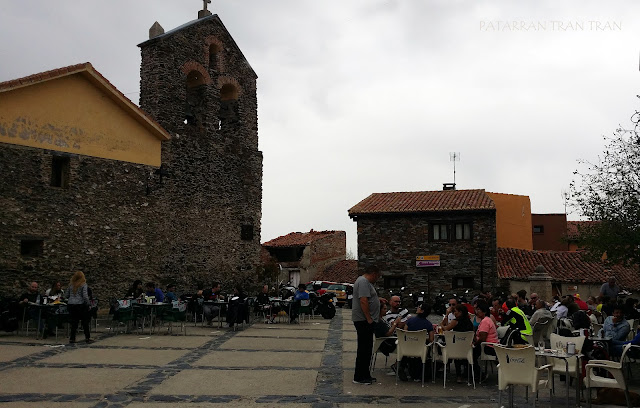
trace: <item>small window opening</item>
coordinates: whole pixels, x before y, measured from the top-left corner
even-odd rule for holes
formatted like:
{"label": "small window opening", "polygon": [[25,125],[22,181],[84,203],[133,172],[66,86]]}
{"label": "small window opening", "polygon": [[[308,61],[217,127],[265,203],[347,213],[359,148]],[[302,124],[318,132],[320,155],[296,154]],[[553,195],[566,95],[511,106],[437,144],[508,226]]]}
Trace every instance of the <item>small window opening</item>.
{"label": "small window opening", "polygon": [[533,233],[536,234],[540,234],[544,233],[544,226],[542,225],[534,225],[533,228]]}
{"label": "small window opening", "polygon": [[432,237],[433,241],[447,241],[448,239],[448,225],[446,224],[434,224],[432,227]]}
{"label": "small window opening", "polygon": [[211,44],[209,48],[209,69],[213,70],[217,70],[217,66],[219,54],[222,49],[222,47],[218,44]]}
{"label": "small window opening", "polygon": [[458,276],[453,278],[452,283],[452,289],[463,288],[474,288],[474,278],[472,277],[462,277]]}
{"label": "small window opening", "polygon": [[471,224],[469,223],[464,223],[462,224],[455,224],[455,239],[458,240],[471,240],[472,235],[471,234]]}
{"label": "small window opening", "polygon": [[205,91],[205,77],[199,72],[194,70],[187,75],[186,82],[186,88],[185,121],[184,123],[190,125],[195,125],[197,122],[197,113],[203,104]]}
{"label": "small window opening", "polygon": [[52,156],[51,179],[51,186],[56,187],[67,189],[69,188],[70,162],[70,158],[61,156]]}
{"label": "small window opening", "polygon": [[401,288],[405,286],[406,286],[406,280],[405,276],[385,276],[384,279],[384,288],[386,289],[390,289]]}
{"label": "small window opening", "polygon": [[44,241],[42,240],[24,239],[26,240],[21,240],[20,245],[20,252],[22,256],[27,257],[40,257],[43,253]]}
{"label": "small window opening", "polygon": [[241,228],[241,239],[246,241],[250,241],[253,240],[254,236],[254,232],[253,225],[242,225]]}

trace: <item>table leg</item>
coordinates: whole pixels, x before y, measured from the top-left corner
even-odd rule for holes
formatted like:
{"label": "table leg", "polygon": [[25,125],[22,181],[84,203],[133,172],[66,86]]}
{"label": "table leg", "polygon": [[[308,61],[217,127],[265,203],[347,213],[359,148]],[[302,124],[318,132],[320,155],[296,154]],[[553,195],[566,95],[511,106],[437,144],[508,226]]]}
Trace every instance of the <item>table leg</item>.
{"label": "table leg", "polygon": [[580,407],[580,402],[581,382],[581,359],[582,358],[578,357],[576,358],[577,362],[576,370],[577,376],[576,397],[576,407]]}
{"label": "table leg", "polygon": [[218,318],[218,328],[222,328],[221,314],[222,304],[219,305]]}
{"label": "table leg", "polygon": [[[36,330],[36,339],[39,339],[39,336],[41,336],[40,331],[41,324],[42,308],[40,307],[39,306],[38,319]],[[44,330],[43,331],[44,333]]]}
{"label": "table leg", "polygon": [[564,357],[565,365],[565,371],[566,391],[566,407],[569,408],[569,395],[570,389],[569,384],[570,386],[570,380],[568,363],[568,359]]}

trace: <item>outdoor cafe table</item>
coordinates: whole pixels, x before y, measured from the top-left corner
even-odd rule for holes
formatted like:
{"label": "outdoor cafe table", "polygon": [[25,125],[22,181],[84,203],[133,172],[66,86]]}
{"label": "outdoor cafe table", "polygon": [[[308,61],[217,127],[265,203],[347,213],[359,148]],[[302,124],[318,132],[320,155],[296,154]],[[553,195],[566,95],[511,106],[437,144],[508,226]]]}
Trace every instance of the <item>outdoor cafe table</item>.
{"label": "outdoor cafe table", "polygon": [[549,358],[555,358],[564,360],[565,364],[565,376],[567,392],[566,397],[566,406],[569,407],[569,387],[570,383],[569,370],[569,359],[573,358],[577,359],[576,365],[577,375],[576,398],[576,406],[580,405],[581,376],[580,369],[581,371],[581,360],[584,355],[580,353],[568,354],[562,351],[547,349],[540,350],[537,346],[536,348],[535,356],[541,356]]}
{"label": "outdoor cafe table", "polygon": [[223,306],[228,305],[228,302],[225,300],[216,299],[218,300],[210,301],[205,301],[204,300],[203,305],[214,305],[218,306],[218,328],[222,328],[222,322],[221,317]]}
{"label": "outdoor cafe table", "polygon": [[43,310],[48,314],[54,314],[62,306],[66,306],[66,303],[48,303],[46,304],[29,302],[28,306],[30,309],[34,309],[38,310],[38,317],[36,331],[36,340],[44,333],[44,327],[41,334],[40,329],[42,320],[42,316]]}
{"label": "outdoor cafe table", "polygon": [[[154,326],[154,316],[158,316],[159,314],[158,312],[163,308],[171,307],[171,304],[161,303],[157,303],[141,302],[133,305],[136,307],[140,307],[143,309],[149,309],[149,317],[150,321],[149,326],[149,333],[151,336]],[[144,333],[144,326],[143,331]]]}
{"label": "outdoor cafe table", "polygon": [[287,317],[288,317],[290,321],[291,312],[291,308],[293,301],[289,299],[285,299],[272,297],[271,299],[270,297],[270,304],[272,308],[277,304],[281,304],[288,309]]}

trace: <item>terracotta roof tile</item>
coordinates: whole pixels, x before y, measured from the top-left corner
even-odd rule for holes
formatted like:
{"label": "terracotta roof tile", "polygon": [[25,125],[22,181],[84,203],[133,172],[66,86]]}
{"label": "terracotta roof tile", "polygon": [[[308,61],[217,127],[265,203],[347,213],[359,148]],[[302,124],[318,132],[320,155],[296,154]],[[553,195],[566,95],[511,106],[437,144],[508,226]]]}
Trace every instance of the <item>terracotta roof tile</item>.
{"label": "terracotta roof tile", "polygon": [[343,283],[354,283],[359,276],[358,267],[358,260],[342,260],[326,268],[322,272],[317,272],[313,278],[313,280],[319,280]]}
{"label": "terracotta roof tile", "polygon": [[[532,275],[538,265],[544,266],[548,274],[557,282],[579,282],[600,284],[606,282],[608,277],[601,262],[585,260],[582,252],[554,251],[536,251],[508,248],[498,248],[498,276],[502,279],[525,279]],[[626,267],[621,265],[615,265],[610,268],[624,289],[640,290],[640,271],[637,266]]]}
{"label": "terracotta roof tile", "polygon": [[495,210],[495,204],[482,188],[477,190],[450,190],[410,192],[376,193],[372,194],[348,210],[351,217],[364,214],[403,213],[446,211],[483,210]]}
{"label": "terracotta roof tile", "polygon": [[567,221],[567,235],[568,239],[575,239],[579,238],[579,233],[580,229],[584,229],[594,225],[598,225],[599,221]]}
{"label": "terracotta roof tile", "polygon": [[298,232],[293,232],[283,236],[273,239],[262,244],[265,247],[288,247],[305,246],[309,245],[313,242],[334,234],[338,232],[344,233],[341,231],[316,231],[312,230],[304,233]]}

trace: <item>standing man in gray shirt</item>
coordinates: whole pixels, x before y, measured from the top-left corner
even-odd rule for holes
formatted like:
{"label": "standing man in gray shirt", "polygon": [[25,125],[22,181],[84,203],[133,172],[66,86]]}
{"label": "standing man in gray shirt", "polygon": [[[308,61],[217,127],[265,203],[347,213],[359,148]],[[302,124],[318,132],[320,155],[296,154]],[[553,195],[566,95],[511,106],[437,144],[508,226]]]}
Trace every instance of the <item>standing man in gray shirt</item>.
{"label": "standing man in gray shirt", "polygon": [[375,322],[378,321],[380,312],[380,305],[377,293],[373,284],[377,281],[381,274],[377,266],[368,266],[360,277],[355,281],[353,289],[352,320],[356,329],[357,335],[357,352],[353,382],[357,384],[362,384],[366,385],[374,383],[377,380],[371,376],[370,369],[371,354],[374,342],[373,338]]}

